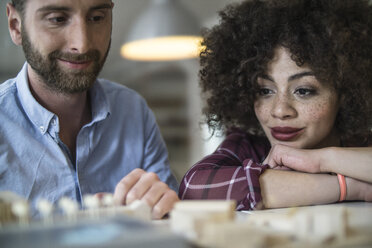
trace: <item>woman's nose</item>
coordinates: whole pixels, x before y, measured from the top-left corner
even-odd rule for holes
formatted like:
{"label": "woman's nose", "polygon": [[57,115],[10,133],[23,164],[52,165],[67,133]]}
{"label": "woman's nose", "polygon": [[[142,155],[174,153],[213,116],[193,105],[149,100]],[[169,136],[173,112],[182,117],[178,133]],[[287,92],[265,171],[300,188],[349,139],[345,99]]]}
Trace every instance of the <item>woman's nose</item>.
{"label": "woman's nose", "polygon": [[295,107],[292,101],[288,96],[284,94],[284,95],[276,95],[272,105],[271,114],[273,117],[281,119],[287,119],[292,118],[297,116],[297,112]]}

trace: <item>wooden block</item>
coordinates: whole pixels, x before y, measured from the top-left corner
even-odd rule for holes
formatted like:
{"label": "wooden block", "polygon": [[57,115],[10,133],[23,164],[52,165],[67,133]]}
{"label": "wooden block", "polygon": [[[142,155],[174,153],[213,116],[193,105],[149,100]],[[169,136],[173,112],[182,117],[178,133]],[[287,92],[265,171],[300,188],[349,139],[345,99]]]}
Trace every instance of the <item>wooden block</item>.
{"label": "wooden block", "polygon": [[183,200],[185,201],[180,201],[175,204],[174,209],[182,211],[186,211],[191,212],[193,211],[198,212],[217,212],[234,213],[234,212],[236,208],[236,201],[230,200]]}
{"label": "wooden block", "polygon": [[329,240],[337,239],[341,240],[346,238],[347,232],[347,209],[343,207],[331,207],[324,206],[320,207],[309,208],[302,211],[298,211],[294,217],[296,234],[302,239],[306,240],[310,239],[314,242],[319,243],[325,242]]}
{"label": "wooden block", "polygon": [[311,206],[313,207],[293,208],[289,211],[285,212],[282,211],[276,212],[257,211],[248,217],[247,222],[256,227],[268,229],[274,232],[290,233],[296,239],[312,243],[322,243],[337,239],[340,240],[345,239],[347,235],[347,209],[340,206]]}
{"label": "wooden block", "polygon": [[222,223],[234,221],[235,214],[236,202],[234,201],[211,200],[201,201],[191,201],[181,201],[176,203],[173,209],[170,213],[170,226],[173,232],[180,234],[186,237],[191,240],[195,240],[199,239],[202,234],[203,225],[207,223]]}
{"label": "wooden block", "polygon": [[250,225],[262,228],[273,230],[277,232],[282,232],[287,233],[294,232],[295,230],[295,225],[293,217],[293,214],[285,213],[280,213],[261,211],[257,211],[252,214],[248,216],[247,220],[246,220]]}
{"label": "wooden block", "polygon": [[11,205],[11,210],[13,214],[17,217],[18,221],[21,226],[28,225],[28,224],[30,220],[29,205],[27,201],[23,200],[17,200],[19,201],[12,202]]}
{"label": "wooden block", "polygon": [[200,238],[196,241],[197,245],[204,247],[223,248],[228,248],[232,247],[237,248],[246,248],[269,247],[282,247],[279,245],[284,245],[283,247],[288,248],[287,244],[289,243],[291,237],[288,235],[281,235],[277,233],[269,231],[264,231],[248,224],[247,222],[237,222],[231,221],[233,222],[217,223],[219,224],[212,223],[208,223],[204,224],[201,233]]}
{"label": "wooden block", "polygon": [[29,213],[27,201],[22,197],[10,191],[1,191],[0,194],[0,226],[4,225],[9,223],[20,222],[24,223],[29,222]]}
{"label": "wooden block", "polygon": [[[119,215],[124,215],[128,216],[145,221],[151,221],[151,209],[147,204],[146,202],[139,200],[138,200],[128,205],[115,206],[115,205],[105,207],[95,208],[95,218],[100,218],[111,217]],[[82,218],[88,218],[92,216],[91,214],[91,210],[87,209],[79,212],[79,217]]]}
{"label": "wooden block", "polygon": [[63,197],[58,201],[58,205],[59,207],[63,212],[67,218],[67,219],[69,222],[73,222],[77,221],[78,214],[79,208],[78,203],[69,198],[65,197]]}
{"label": "wooden block", "polygon": [[53,223],[53,213],[54,207],[52,203],[44,199],[39,199],[36,204],[36,207],[40,214],[42,218],[44,223],[49,225]]}

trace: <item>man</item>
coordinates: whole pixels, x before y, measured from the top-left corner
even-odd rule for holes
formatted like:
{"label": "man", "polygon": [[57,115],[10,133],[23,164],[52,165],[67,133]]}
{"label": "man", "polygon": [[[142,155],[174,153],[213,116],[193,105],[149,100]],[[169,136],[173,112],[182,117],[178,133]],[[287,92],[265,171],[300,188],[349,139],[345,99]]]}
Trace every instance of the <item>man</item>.
{"label": "man", "polygon": [[129,204],[137,199],[143,199],[153,208],[153,218],[160,218],[167,213],[178,199],[176,192],[177,184],[169,168],[166,149],[153,115],[142,98],[130,89],[97,77],[104,63],[110,47],[112,26],[112,9],[114,5],[111,0],[14,0],[7,4],[8,25],[12,41],[23,48],[27,62],[16,78],[11,79],[0,85],[0,190],[9,190],[15,192],[31,201],[34,205],[39,198],[45,198],[54,203],[64,195],[81,203],[83,195],[104,192],[114,192],[114,200],[121,204]]}

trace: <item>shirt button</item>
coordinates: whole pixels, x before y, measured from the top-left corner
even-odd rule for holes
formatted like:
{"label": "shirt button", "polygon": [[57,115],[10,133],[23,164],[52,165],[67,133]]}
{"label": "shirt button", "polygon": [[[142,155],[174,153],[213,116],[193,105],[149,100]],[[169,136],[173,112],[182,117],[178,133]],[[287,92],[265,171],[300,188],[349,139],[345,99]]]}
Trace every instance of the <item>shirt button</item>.
{"label": "shirt button", "polygon": [[51,123],[54,127],[56,125],[56,121],[53,119],[52,119]]}
{"label": "shirt button", "polygon": [[45,129],[44,126],[41,126],[39,127],[41,132],[44,132]]}

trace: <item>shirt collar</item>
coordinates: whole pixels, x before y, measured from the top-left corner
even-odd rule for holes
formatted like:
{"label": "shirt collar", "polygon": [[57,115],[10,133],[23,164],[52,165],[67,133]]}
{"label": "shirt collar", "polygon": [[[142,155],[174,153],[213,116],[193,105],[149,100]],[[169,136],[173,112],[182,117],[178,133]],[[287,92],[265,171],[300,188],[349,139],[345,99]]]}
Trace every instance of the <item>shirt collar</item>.
{"label": "shirt collar", "polygon": [[100,80],[96,80],[96,81],[92,87],[89,91],[90,95],[91,106],[92,116],[92,123],[100,121],[106,118],[110,115],[111,111],[111,107],[109,103],[108,96],[107,96],[101,81]]}
{"label": "shirt collar", "polygon": [[[36,100],[31,93],[28,82],[28,74],[27,69],[28,65],[26,61],[21,70],[18,74],[16,78],[17,89],[18,89],[20,101],[26,113],[29,118],[39,130],[43,135],[49,128],[49,126],[55,114],[49,111],[39,104]],[[90,90],[90,95],[92,107],[92,120],[91,124],[103,120],[110,114],[111,110],[108,100],[100,81],[98,79]]]}
{"label": "shirt collar", "polygon": [[54,115],[54,114],[43,107],[37,102],[31,93],[28,82],[27,63],[25,63],[22,68],[22,69],[17,76],[16,81],[18,91],[19,95],[20,101],[26,113],[29,118],[39,130],[43,134],[48,130],[49,124]]}

